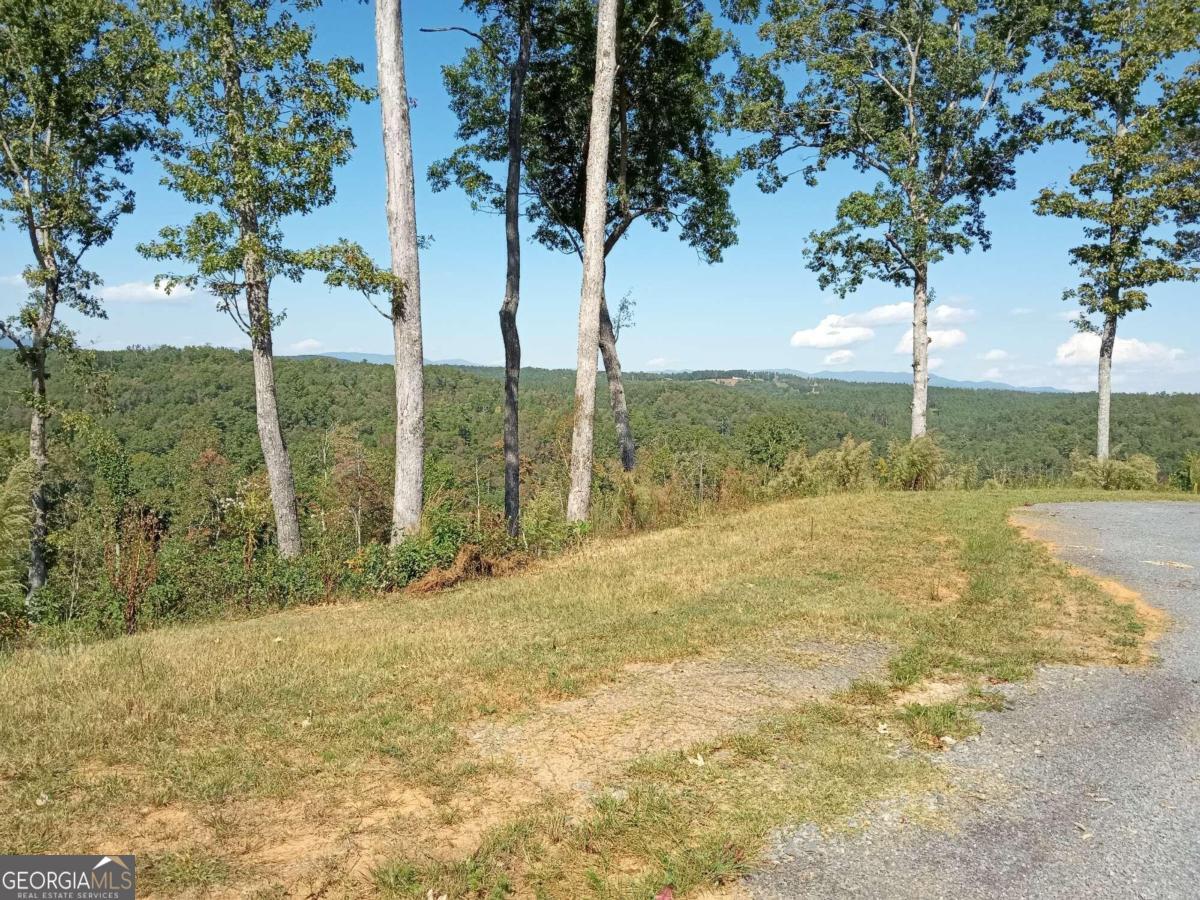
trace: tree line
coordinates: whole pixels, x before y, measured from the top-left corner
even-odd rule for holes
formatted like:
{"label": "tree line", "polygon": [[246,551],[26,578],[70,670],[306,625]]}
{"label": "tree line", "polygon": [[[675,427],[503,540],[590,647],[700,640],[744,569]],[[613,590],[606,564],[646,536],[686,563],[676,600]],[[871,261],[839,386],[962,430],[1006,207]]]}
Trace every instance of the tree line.
{"label": "tree line", "polygon": [[[28,613],[22,613],[28,518],[21,460],[28,452],[28,414],[20,399],[26,375],[11,352],[0,358],[0,528],[0,643],[35,620],[38,640],[120,633],[171,622],[273,609],[493,570],[575,545],[582,533],[565,522],[575,372],[526,368],[522,378],[522,535],[508,536],[504,519],[503,368],[426,367],[425,519],[421,530],[390,549],[394,455],[394,383],[391,367],[319,358],[279,359],[279,413],[293,469],[305,551],[299,558],[280,557],[257,427],[251,350],[162,348],[99,352],[85,371],[56,354],[49,364],[57,405],[48,473],[50,574]],[[1200,487],[1200,396],[1117,394],[1113,439],[1129,459],[1095,472],[1078,455],[1094,438],[1094,399],[1086,395],[933,388],[930,414],[938,424],[937,443],[909,443],[911,390],[900,384],[860,384],[754,372],[710,372],[681,375],[626,375],[631,425],[639,437],[637,468],[623,470],[615,428],[598,429],[588,535],[607,535],[675,525],[766,500],[862,489],[1020,489],[1071,482],[1087,487]],[[5,510],[13,512],[12,534],[2,530]],[[602,384],[596,402],[608,402]]]}
{"label": "tree line", "polygon": [[[753,172],[768,192],[796,177],[814,184],[832,164],[849,165],[864,183],[841,200],[831,227],[807,236],[807,262],[823,288],[849,293],[869,279],[910,288],[913,307],[913,375],[909,436],[921,440],[928,432],[928,311],[936,293],[930,269],[948,255],[990,245],[984,202],[1014,185],[1017,157],[1048,141],[1073,141],[1086,156],[1064,184],[1046,186],[1033,211],[1081,221],[1084,242],[1068,251],[1081,279],[1065,296],[1080,305],[1079,327],[1100,333],[1096,458],[1109,457],[1111,367],[1119,319],[1147,306],[1153,284],[1200,277],[1200,85],[1195,54],[1200,10],[1185,0],[881,0],[854,2],[726,0],[720,17],[696,0],[466,0],[467,23],[445,25],[472,38],[463,58],[443,69],[461,145],[427,173],[436,189],[457,185],[473,203],[503,212],[507,263],[499,316],[505,356],[503,441],[505,516],[510,535],[521,532],[520,343],[521,225],[528,222],[538,243],[580,258],[581,290],[566,518],[584,523],[593,504],[597,355],[603,362],[622,465],[637,465],[632,419],[617,351],[620,317],[611,315],[605,290],[605,262],[640,220],[678,235],[714,264],[738,236],[729,190],[741,172]],[[376,0],[374,23],[391,263],[382,266],[350,240],[296,249],[284,231],[286,217],[311,214],[334,200],[334,172],[354,151],[348,112],[371,97],[356,59],[313,57],[312,0],[60,0],[42,4],[0,0],[0,189],[10,221],[29,239],[28,300],[0,326],[28,375],[30,530],[27,590],[31,600],[47,580],[48,358],[82,358],[58,311],[104,315],[85,256],[108,241],[135,201],[127,182],[136,152],[150,148],[164,167],[164,185],[196,208],[190,220],[166,226],[139,251],[162,264],[163,288],[203,288],[249,337],[254,376],[255,418],[279,555],[296,559],[302,538],[292,459],[281,426],[273,347],[272,283],[318,270],[331,286],[358,291],[391,323],[395,349],[390,543],[396,548],[419,529],[424,505],[426,433],[421,323],[420,250],[401,0]],[[738,45],[737,28],[754,29],[753,50]]]}

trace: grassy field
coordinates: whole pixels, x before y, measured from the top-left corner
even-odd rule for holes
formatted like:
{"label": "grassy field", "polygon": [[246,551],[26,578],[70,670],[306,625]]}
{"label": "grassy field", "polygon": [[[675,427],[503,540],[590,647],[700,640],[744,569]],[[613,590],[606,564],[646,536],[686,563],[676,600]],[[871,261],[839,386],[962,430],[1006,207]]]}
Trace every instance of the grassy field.
{"label": "grassy field", "polygon": [[523,573],[428,595],[406,594],[156,632],[69,649],[25,649],[0,661],[0,852],[137,852],[144,895],[306,895],[648,897],[669,883],[681,894],[728,881],[753,862],[771,828],[801,819],[833,825],[874,797],[914,795],[939,783],[938,769],[910,747],[937,748],[943,736],[963,737],[977,728],[971,710],[996,704],[992,683],[1025,677],[1047,662],[1140,663],[1148,658],[1145,621],[1090,580],[1073,574],[1008,524],[1009,511],[1025,503],[1081,497],[1061,491],[846,495],[773,504],[671,530],[596,543]]}

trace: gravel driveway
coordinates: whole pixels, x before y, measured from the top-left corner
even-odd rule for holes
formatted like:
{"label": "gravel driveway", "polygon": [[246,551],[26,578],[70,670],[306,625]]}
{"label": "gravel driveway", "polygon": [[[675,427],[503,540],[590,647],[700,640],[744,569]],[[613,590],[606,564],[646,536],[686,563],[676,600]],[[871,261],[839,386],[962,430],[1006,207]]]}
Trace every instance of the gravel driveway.
{"label": "gravel driveway", "polygon": [[1139,670],[1058,667],[1043,670],[1033,682],[1011,688],[1012,710],[983,716],[984,735],[944,753],[943,761],[959,789],[947,798],[929,797],[930,806],[944,806],[954,826],[946,832],[912,825],[895,808],[873,810],[871,824],[847,837],[826,837],[808,827],[778,839],[768,866],[746,882],[752,896],[763,898],[1095,898],[1200,898],[1200,502],[1124,502],[1043,505],[1026,512],[1044,520],[1062,558],[1132,587],[1170,614],[1174,624],[1158,645],[1162,664]]}

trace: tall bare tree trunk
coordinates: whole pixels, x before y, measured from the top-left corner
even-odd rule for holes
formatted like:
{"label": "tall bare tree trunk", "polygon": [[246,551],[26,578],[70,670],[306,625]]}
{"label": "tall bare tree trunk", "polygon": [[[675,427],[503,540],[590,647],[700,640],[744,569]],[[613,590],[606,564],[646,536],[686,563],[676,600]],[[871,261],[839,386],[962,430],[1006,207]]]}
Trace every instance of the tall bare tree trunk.
{"label": "tall bare tree trunk", "polygon": [[1117,317],[1109,313],[1105,319],[1101,334],[1098,374],[1097,460],[1106,460],[1110,454],[1111,381],[1111,372],[1117,325]]}
{"label": "tall bare tree trunk", "polygon": [[29,454],[33,469],[32,475],[30,535],[30,555],[28,571],[28,592],[26,601],[27,607],[35,593],[45,585],[48,573],[46,546],[48,528],[47,521],[47,501],[45,487],[45,474],[48,461],[47,432],[46,352],[44,342],[35,336],[30,355],[30,363],[33,399],[30,432]]}
{"label": "tall bare tree trunk", "polygon": [[913,395],[911,413],[911,438],[915,439],[927,433],[929,372],[928,363],[929,338],[928,333],[928,295],[927,272],[923,267],[915,279],[913,289]]}
{"label": "tall bare tree trunk", "polygon": [[[1098,367],[1097,460],[1107,460],[1110,455],[1111,389],[1111,372],[1117,327],[1117,316],[1111,311],[1120,308],[1121,290],[1118,272],[1110,271],[1110,277],[1105,291],[1108,308],[1102,328]],[[1124,198],[1125,179],[1121,175],[1120,161],[1118,156],[1113,162],[1113,186],[1110,196],[1112,203],[1116,204]],[[1120,258],[1121,231],[1114,221],[1109,229],[1109,246],[1115,260]],[[1128,133],[1125,110],[1119,109],[1116,116],[1115,131],[1117,139],[1121,140]],[[1125,42],[1121,41],[1119,77],[1123,74],[1125,66]]]}
{"label": "tall bare tree trunk", "polygon": [[636,447],[631,429],[620,364],[616,344],[616,335],[605,299],[602,296],[600,314],[599,343],[609,390],[611,407],[617,434],[619,448],[623,469],[631,472],[636,465]]}
{"label": "tall bare tree trunk", "polygon": [[605,230],[610,126],[616,66],[617,20],[619,0],[598,0],[596,65],[589,132],[585,200],[583,266],[577,349],[577,374],[567,517],[570,522],[585,522],[590,508],[597,357],[605,268]]}
{"label": "tall bare tree trunk", "polygon": [[505,292],[499,315],[505,358],[504,458],[504,504],[508,533],[515,538],[520,532],[519,384],[521,361],[521,352],[517,320],[520,291],[521,263],[520,230],[520,202],[522,138],[523,92],[531,53],[532,37],[531,15],[527,5],[521,12],[522,17],[518,55],[511,74],[508,117],[508,167],[505,201],[507,266]]}
{"label": "tall bare tree trunk", "polygon": [[298,556],[302,548],[296,496],[292,469],[279,418],[273,362],[272,324],[269,307],[269,289],[266,274],[257,255],[248,252],[244,261],[248,315],[253,364],[257,427],[267,472],[276,526],[277,546],[282,557],[291,558]]}
{"label": "tall bare tree trunk", "polygon": [[43,300],[37,319],[30,331],[30,342],[25,358],[30,371],[32,395],[29,451],[32,467],[30,539],[30,553],[26,602],[27,611],[31,612],[33,597],[46,583],[48,576],[47,546],[48,526],[48,501],[45,484],[48,461],[48,443],[47,432],[49,413],[47,394],[47,348],[55,320],[60,287],[58,268],[50,248],[52,242],[47,233],[31,225],[29,236],[40,266],[48,275],[43,286]]}
{"label": "tall bare tree trunk", "polygon": [[405,73],[401,0],[376,0],[377,64],[387,185],[387,215],[393,272],[400,284],[392,298],[392,313],[395,365],[396,443],[394,492],[391,541],[394,546],[419,527],[422,510],[424,434],[423,349],[421,318],[421,294],[415,200],[415,185],[409,107]]}

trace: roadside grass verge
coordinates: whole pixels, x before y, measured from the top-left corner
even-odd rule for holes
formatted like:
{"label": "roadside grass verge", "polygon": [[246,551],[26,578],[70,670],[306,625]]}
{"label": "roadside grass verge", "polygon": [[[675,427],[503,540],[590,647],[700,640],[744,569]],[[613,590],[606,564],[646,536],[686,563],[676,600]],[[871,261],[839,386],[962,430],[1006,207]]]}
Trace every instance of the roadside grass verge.
{"label": "roadside grass verge", "polygon": [[[968,734],[989,682],[1020,679],[1045,662],[1136,663],[1146,658],[1144,627],[1136,613],[1019,536],[1007,522],[1008,511],[1026,502],[1085,498],[1079,492],[872,493],[790,501],[620,540],[599,541],[513,577],[473,582],[439,594],[409,594],[285,612],[253,620],[185,626],[79,647],[22,650],[0,660],[0,845],[3,853],[134,851],[147,859],[147,885],[156,893],[290,894],[335,886],[338,894],[645,897],[667,883],[679,891],[733,877],[753,860],[770,829],[793,821],[836,822],[872,797],[935,785],[937,770],[900,748]],[[573,796],[532,790],[520,772],[475,753],[468,736],[473,723],[516,720],[551,702],[586,696],[600,686],[637,675],[636,666],[702,657],[743,657],[811,640],[847,644],[871,641],[893,648],[888,670],[824,701],[798,704],[682,751],[621,761],[612,779]],[[905,703],[905,694],[933,680],[962,686],[957,700]]]}

